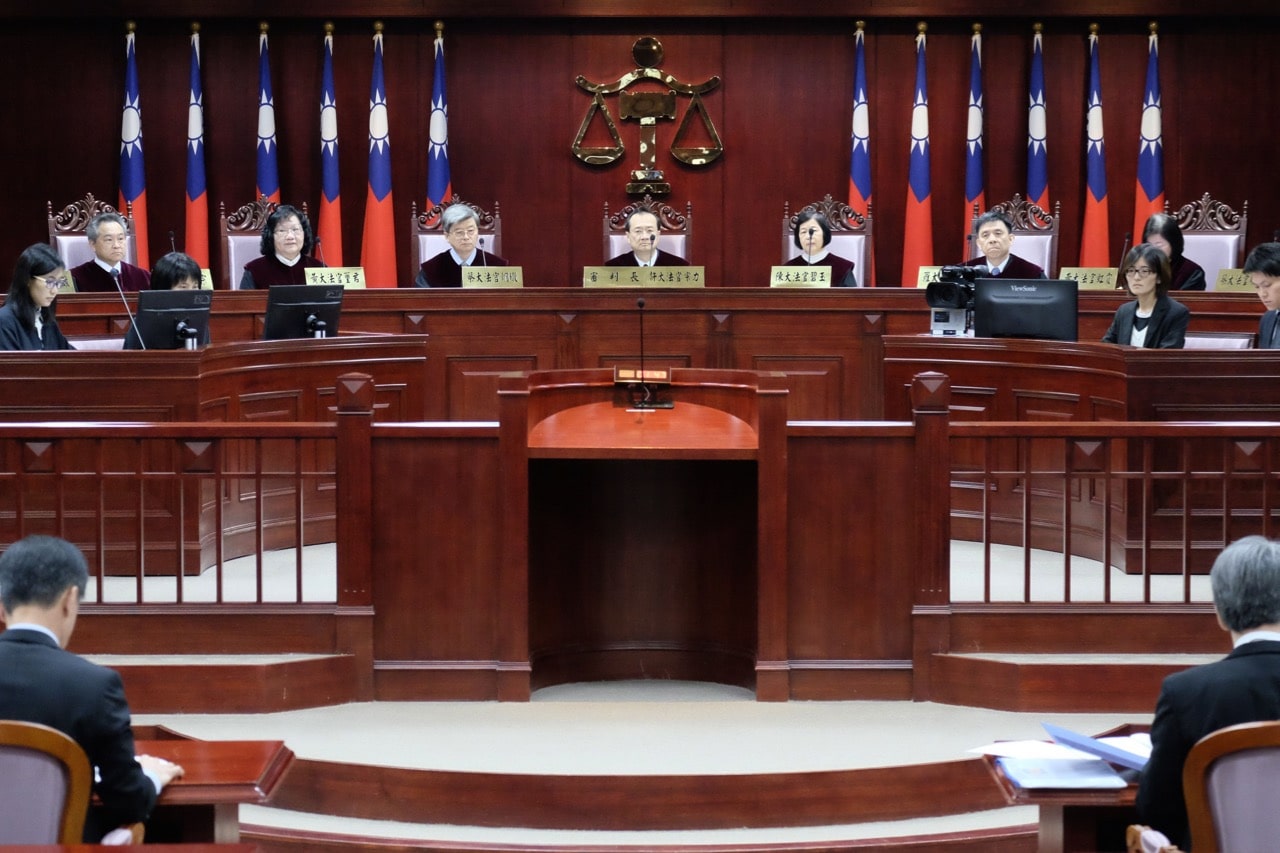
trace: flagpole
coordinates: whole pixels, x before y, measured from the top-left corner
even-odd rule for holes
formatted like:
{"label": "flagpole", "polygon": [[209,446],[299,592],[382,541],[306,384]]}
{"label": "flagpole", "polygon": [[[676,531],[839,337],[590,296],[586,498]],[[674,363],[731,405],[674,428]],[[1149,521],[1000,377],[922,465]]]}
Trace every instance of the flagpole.
{"label": "flagpole", "polygon": [[186,207],[184,249],[202,268],[209,268],[209,239],[207,183],[206,179],[203,101],[201,74],[200,35],[200,23],[192,22],[190,26],[191,34],[191,60],[188,117]]}
{"label": "flagpole", "polygon": [[330,266],[343,266],[343,250],[338,147],[336,94],[333,75],[333,36],[335,25],[327,21],[324,25],[324,51],[320,105],[320,139],[322,178],[322,190],[317,222],[317,235],[320,259]]}

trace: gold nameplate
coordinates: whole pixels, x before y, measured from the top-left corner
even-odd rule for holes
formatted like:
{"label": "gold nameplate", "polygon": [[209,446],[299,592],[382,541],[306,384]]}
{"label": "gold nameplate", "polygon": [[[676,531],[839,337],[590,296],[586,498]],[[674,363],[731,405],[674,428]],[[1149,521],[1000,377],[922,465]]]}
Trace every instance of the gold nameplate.
{"label": "gold nameplate", "polygon": [[494,289],[511,288],[523,288],[522,266],[468,266],[462,268],[462,288]]}
{"label": "gold nameplate", "polygon": [[665,266],[643,267],[624,267],[590,266],[583,269],[583,288],[621,288],[640,287],[663,288],[701,288],[705,286],[705,268],[701,266],[689,266],[675,267]]}
{"label": "gold nameplate", "polygon": [[1097,290],[1112,291],[1117,290],[1118,270],[1110,267],[1098,268],[1071,267],[1063,267],[1059,270],[1058,279],[1077,281],[1079,290]]}
{"label": "gold nameplate", "polygon": [[615,384],[630,384],[640,382],[651,384],[662,384],[667,385],[671,383],[671,369],[667,367],[648,367],[642,370],[638,368],[615,366],[614,371],[614,378]]}
{"label": "gold nameplate", "polygon": [[210,269],[206,268],[202,268],[200,278],[200,289],[212,290],[214,289],[214,285]]}
{"label": "gold nameplate", "polygon": [[927,266],[921,265],[918,270],[916,287],[920,288],[924,288],[931,284],[936,283],[940,281],[940,276],[941,266]]}
{"label": "gold nameplate", "polygon": [[1240,292],[1255,293],[1256,289],[1251,281],[1250,276],[1239,269],[1224,268],[1219,270],[1214,287],[1214,292]]}
{"label": "gold nameplate", "polygon": [[366,289],[366,281],[363,267],[325,267],[321,268],[308,268],[304,270],[305,283],[312,285],[337,285],[349,289]]}
{"label": "gold nameplate", "polygon": [[831,265],[798,266],[776,265],[771,268],[770,286],[786,288],[829,288],[831,284]]}

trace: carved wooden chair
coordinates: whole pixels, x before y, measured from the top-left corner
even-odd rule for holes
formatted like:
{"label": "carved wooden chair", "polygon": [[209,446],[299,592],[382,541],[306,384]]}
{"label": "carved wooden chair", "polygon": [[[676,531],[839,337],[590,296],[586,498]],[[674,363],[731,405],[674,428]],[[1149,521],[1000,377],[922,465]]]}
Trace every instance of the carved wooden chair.
{"label": "carved wooden chair", "polygon": [[411,206],[410,245],[411,273],[417,277],[420,264],[449,248],[440,222],[445,208],[455,204],[464,204],[477,214],[480,235],[478,245],[483,250],[501,257],[501,223],[499,202],[495,201],[491,213],[454,195],[440,204],[420,214],[414,201]]}
{"label": "carved wooden chair", "polygon": [[[77,266],[93,258],[93,251],[87,239],[86,230],[89,223],[94,217],[102,213],[118,213],[116,208],[88,193],[84,198],[70,203],[56,212],[51,201],[47,201],[47,212],[50,244],[64,261],[67,269]],[[136,263],[136,248],[133,236],[134,226],[131,203],[126,203],[125,214],[127,237],[125,260],[130,263]]]}
{"label": "carved wooden chair", "polygon": [[626,219],[634,212],[641,209],[649,211],[657,217],[660,238],[658,248],[692,263],[691,245],[692,241],[692,203],[687,201],[683,213],[669,204],[655,201],[650,194],[646,194],[641,200],[627,204],[611,216],[608,202],[604,202],[603,231],[603,260],[605,261],[631,250],[626,235]]}
{"label": "carved wooden chair", "polygon": [[[219,238],[222,269],[226,289],[238,289],[246,264],[261,256],[262,231],[268,218],[278,207],[278,203],[269,201],[265,195],[255,201],[242,205],[230,214],[226,214],[225,203],[219,201]],[[299,207],[302,212],[307,214],[307,206],[305,202]]]}
{"label": "carved wooden chair", "polygon": [[[1060,220],[1060,202],[1054,202],[1052,214],[1015,193],[1010,200],[989,206],[988,210],[1001,212],[1010,218],[1013,223],[1014,240],[1012,253],[1041,267],[1049,278],[1053,278],[1057,271],[1058,243]],[[974,222],[984,212],[974,205]],[[970,250],[969,257],[976,257],[979,253],[975,250]]]}
{"label": "carved wooden chair", "polygon": [[825,217],[831,229],[830,252],[854,262],[854,275],[859,287],[868,286],[866,278],[869,272],[868,260],[871,256],[872,218],[870,209],[865,217],[844,203],[835,201],[829,193],[822,200],[803,206],[794,215],[789,213],[789,203],[785,202],[782,223],[782,247],[781,262],[785,263],[801,253],[794,240],[794,231],[799,215],[810,211],[818,213]]}
{"label": "carved wooden chair", "polygon": [[1224,728],[1203,737],[1191,750],[1183,766],[1183,788],[1187,806],[1192,848],[1197,853],[1217,853],[1223,851],[1271,850],[1280,848],[1280,812],[1275,805],[1274,780],[1280,777],[1280,720],[1242,724]]}
{"label": "carved wooden chair", "polygon": [[1223,202],[1212,199],[1206,192],[1201,198],[1184,205],[1173,211],[1166,200],[1165,212],[1173,216],[1183,234],[1184,240],[1183,255],[1203,267],[1208,289],[1213,291],[1220,269],[1239,269],[1243,264],[1246,246],[1248,201],[1244,200],[1239,213]]}

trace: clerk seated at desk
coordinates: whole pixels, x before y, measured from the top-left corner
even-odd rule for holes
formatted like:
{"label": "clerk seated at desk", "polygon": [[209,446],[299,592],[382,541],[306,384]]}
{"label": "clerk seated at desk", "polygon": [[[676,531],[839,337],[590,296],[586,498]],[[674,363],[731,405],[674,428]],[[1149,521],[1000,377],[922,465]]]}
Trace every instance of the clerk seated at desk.
{"label": "clerk seated at desk", "polygon": [[[172,252],[164,255],[156,263],[151,273],[151,290],[199,290],[201,285],[201,271],[196,261],[187,254],[180,252]],[[127,350],[143,349],[142,341],[135,327],[132,323],[124,339],[123,348]],[[206,326],[204,339],[199,343],[206,346],[209,342],[209,332]]]}
{"label": "clerk seated at desk", "polygon": [[618,267],[689,266],[688,262],[683,258],[656,248],[659,237],[658,218],[654,213],[641,208],[634,211],[628,216],[625,225],[625,233],[632,251],[621,254],[608,260],[604,266]]}
{"label": "clerk seated at desk", "polygon": [[1011,253],[1011,248],[1014,240],[1012,219],[997,211],[987,211],[975,221],[974,232],[975,246],[982,256],[965,261],[964,266],[984,267],[988,276],[995,277],[1000,276],[1017,279],[1043,279],[1047,276],[1042,268]]}
{"label": "clerk seated at desk", "polygon": [[830,253],[831,229],[826,217],[815,211],[804,211],[797,218],[793,233],[795,245],[801,250],[800,254],[786,262],[784,266],[829,266],[831,271],[830,282],[832,287],[856,287],[857,283],[854,273],[854,263],[842,257]]}
{"label": "clerk seated at desk", "polygon": [[1102,338],[1103,342],[1146,348],[1183,348],[1191,314],[1186,307],[1168,296],[1172,278],[1167,255],[1154,244],[1142,243],[1130,249],[1124,265],[1126,286],[1136,300],[1122,304],[1116,311],[1111,325]]}
{"label": "clerk seated at desk", "polygon": [[434,256],[422,264],[413,285],[422,288],[462,287],[462,271],[464,267],[508,266],[506,260],[477,246],[479,239],[479,219],[475,210],[465,204],[456,203],[446,207],[441,217],[441,226],[449,249]]}
{"label": "clerk seated at desk", "polygon": [[1261,349],[1280,349],[1280,242],[1271,242],[1258,245],[1251,251],[1242,270],[1250,279],[1262,304],[1267,309],[1260,320],[1257,347]]}
{"label": "clerk seated at desk", "polygon": [[23,251],[16,264],[11,285],[4,305],[0,309],[0,351],[70,350],[74,349],[59,329],[55,314],[55,302],[58,292],[70,283],[62,260],[52,248],[45,244],[33,244]]}
{"label": "clerk seated at desk", "polygon": [[294,206],[281,204],[269,215],[264,226],[260,248],[261,256],[245,265],[239,289],[265,288],[276,285],[306,285],[305,270],[309,268],[323,268],[327,264],[311,256],[315,243],[314,235],[307,215]]}
{"label": "clerk seated at desk", "polygon": [[143,821],[150,815],[161,789],[184,773],[181,766],[153,756],[135,756],[130,714],[120,674],[64,650],[73,632],[88,578],[87,564],[81,552],[68,541],[50,536],[30,536],[9,546],[0,557],[0,607],[7,630],[0,634],[0,719],[39,723],[61,731],[80,744],[96,774],[93,789],[103,803],[100,809],[91,810],[85,826],[84,841],[95,842],[115,826]]}
{"label": "clerk seated at desk", "polygon": [[1252,535],[1229,545],[1216,559],[1209,577],[1219,625],[1231,635],[1234,650],[1220,661],[1195,667],[1167,677],[1162,684],[1151,729],[1152,753],[1142,772],[1136,802],[1140,820],[1164,833],[1184,850],[1191,849],[1182,780],[1183,765],[1192,747],[1203,737],[1219,729],[1242,723],[1280,719],[1280,542]]}

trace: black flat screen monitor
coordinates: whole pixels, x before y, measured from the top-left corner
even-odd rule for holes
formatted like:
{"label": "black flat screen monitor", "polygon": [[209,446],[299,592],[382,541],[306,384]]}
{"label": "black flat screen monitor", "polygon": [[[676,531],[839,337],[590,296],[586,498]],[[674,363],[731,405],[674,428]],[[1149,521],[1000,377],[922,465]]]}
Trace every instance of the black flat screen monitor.
{"label": "black flat screen monitor", "polygon": [[263,334],[263,340],[272,340],[337,336],[344,289],[340,286],[318,285],[277,285],[269,287]]}
{"label": "black flat screen monitor", "polygon": [[124,349],[169,350],[203,345],[209,342],[209,323],[212,292],[203,290],[145,290],[138,293],[138,306],[133,326],[126,335]]}
{"label": "black flat screen monitor", "polygon": [[975,280],[974,305],[973,303],[975,337],[1026,338],[1076,342],[1078,338],[1078,284],[1071,280],[1017,279],[995,277]]}

